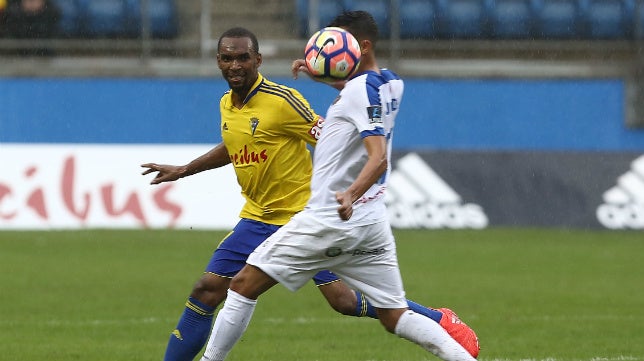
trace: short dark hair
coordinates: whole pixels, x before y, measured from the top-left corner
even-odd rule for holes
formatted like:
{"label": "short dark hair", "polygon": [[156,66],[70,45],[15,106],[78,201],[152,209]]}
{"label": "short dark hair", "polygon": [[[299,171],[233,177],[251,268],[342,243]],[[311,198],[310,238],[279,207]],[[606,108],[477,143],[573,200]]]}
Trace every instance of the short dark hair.
{"label": "short dark hair", "polygon": [[360,10],[355,11],[344,11],[328,24],[328,26],[337,27],[341,27],[347,30],[358,40],[368,40],[375,44],[379,35],[378,27],[374,19],[370,13]]}
{"label": "short dark hair", "polygon": [[259,46],[257,38],[254,33],[247,29],[242,27],[234,27],[225,31],[220,37],[218,41],[217,48],[218,53],[219,51],[222,39],[226,37],[233,38],[250,38],[252,43],[252,49],[259,55]]}

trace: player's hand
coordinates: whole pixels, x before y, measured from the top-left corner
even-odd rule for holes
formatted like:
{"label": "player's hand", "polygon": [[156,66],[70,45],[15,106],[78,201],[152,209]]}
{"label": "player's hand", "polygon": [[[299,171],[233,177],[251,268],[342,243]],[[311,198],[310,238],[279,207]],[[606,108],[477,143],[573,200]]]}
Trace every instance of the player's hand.
{"label": "player's hand", "polygon": [[292,69],[293,78],[298,79],[299,72],[306,74],[310,78],[315,81],[327,84],[338,90],[342,90],[346,84],[346,80],[336,80],[330,81],[323,78],[316,77],[311,74],[308,68],[304,59],[295,59],[292,64]]}
{"label": "player's hand", "polygon": [[146,175],[150,173],[157,172],[156,176],[149,184],[158,184],[160,183],[174,181],[182,177],[184,167],[180,166],[168,165],[162,165],[154,163],[147,163],[140,166],[147,169],[141,173],[142,175]]}
{"label": "player's hand", "polygon": [[338,213],[341,219],[345,221],[350,219],[353,213],[353,209],[352,204],[353,206],[352,198],[350,192],[336,192],[336,200],[340,205],[338,208]]}
{"label": "player's hand", "polygon": [[292,66],[292,71],[293,77],[294,79],[298,79],[299,72],[306,73],[309,77],[313,78],[310,73],[307,67],[306,68],[306,63],[304,59],[297,59],[293,61]]}
{"label": "player's hand", "polygon": [[306,66],[306,60],[302,59],[295,59],[291,65],[291,71],[293,74],[293,79],[297,79],[299,73],[303,73],[309,76],[313,80],[322,83],[327,84],[338,90],[342,90],[347,82],[346,80],[331,80],[313,76],[309,70]]}

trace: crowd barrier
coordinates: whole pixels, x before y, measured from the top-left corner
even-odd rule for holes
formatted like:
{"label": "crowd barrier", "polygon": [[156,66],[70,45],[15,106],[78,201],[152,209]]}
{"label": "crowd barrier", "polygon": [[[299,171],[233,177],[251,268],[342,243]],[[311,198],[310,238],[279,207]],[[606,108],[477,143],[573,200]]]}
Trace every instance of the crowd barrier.
{"label": "crowd barrier", "polygon": [[644,153],[531,152],[519,151],[426,151],[422,152],[397,152],[388,192],[388,203],[392,225],[399,228],[482,228],[490,226],[517,227],[541,227],[603,229],[644,229]]}
{"label": "crowd barrier", "polygon": [[[644,153],[614,153],[437,151],[395,151],[386,199],[393,228],[458,229],[480,229],[490,227],[546,227],[603,229],[631,229],[644,230]],[[0,147],[0,159],[3,169],[0,179],[0,229],[151,228],[228,229],[235,224],[243,201],[231,167],[226,167],[162,185],[149,185],[152,175],[142,177],[140,164],[153,161],[174,164],[183,164],[211,148],[207,145],[115,145],[53,144],[5,144]]]}

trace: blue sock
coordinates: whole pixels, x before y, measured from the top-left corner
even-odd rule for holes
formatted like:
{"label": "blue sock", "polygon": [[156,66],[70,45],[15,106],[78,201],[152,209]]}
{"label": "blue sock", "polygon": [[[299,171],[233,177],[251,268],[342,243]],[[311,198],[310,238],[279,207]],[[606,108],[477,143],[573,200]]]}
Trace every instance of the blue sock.
{"label": "blue sock", "polygon": [[355,316],[359,317],[363,317],[365,316],[377,319],[378,317],[375,312],[374,307],[367,301],[365,297],[361,292],[355,291],[357,300],[357,305],[356,312]]}
{"label": "blue sock", "polygon": [[186,302],[186,306],[176,328],[170,336],[165,355],[164,361],[181,361],[179,360],[191,361],[201,351],[208,339],[213,320],[214,308],[204,304],[192,297]]}
{"label": "blue sock", "polygon": [[409,309],[415,312],[425,316],[435,321],[435,322],[439,323],[441,318],[442,318],[442,312],[424,306],[416,303],[410,300],[407,300],[408,305]]}
{"label": "blue sock", "polygon": [[[374,308],[366,299],[362,293],[356,291],[357,302],[357,306],[355,316],[359,317],[363,317],[365,316],[377,319],[378,318]],[[423,306],[414,302],[410,300],[407,300],[408,305],[409,309],[413,311],[431,319],[438,323],[439,323],[441,318],[443,314],[439,311]]]}

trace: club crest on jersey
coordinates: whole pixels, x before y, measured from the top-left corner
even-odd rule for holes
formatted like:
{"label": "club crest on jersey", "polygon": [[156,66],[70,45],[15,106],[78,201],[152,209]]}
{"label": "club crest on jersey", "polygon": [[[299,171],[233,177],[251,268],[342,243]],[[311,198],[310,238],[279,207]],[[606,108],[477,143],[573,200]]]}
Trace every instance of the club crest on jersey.
{"label": "club crest on jersey", "polygon": [[257,118],[254,117],[250,119],[251,136],[252,134],[253,136],[257,128],[259,121]]}
{"label": "club crest on jersey", "polygon": [[370,123],[382,123],[382,107],[378,105],[376,106],[371,106],[367,107],[368,116],[370,121]]}

